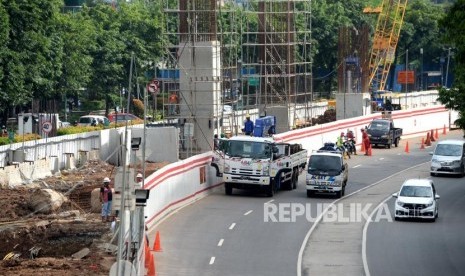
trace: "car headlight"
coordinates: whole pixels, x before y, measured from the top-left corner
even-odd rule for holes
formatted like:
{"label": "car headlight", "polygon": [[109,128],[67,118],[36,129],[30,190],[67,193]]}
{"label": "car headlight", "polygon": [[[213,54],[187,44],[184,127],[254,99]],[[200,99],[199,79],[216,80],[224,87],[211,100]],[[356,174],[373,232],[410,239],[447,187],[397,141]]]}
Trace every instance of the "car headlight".
{"label": "car headlight", "polygon": [[224,167],[224,171],[225,173],[230,172],[230,166],[229,165],[225,165]]}
{"label": "car headlight", "polygon": [[439,162],[437,158],[432,158],[432,160],[431,161],[435,163]]}
{"label": "car headlight", "polygon": [[401,207],[405,206],[404,205],[404,203],[400,201],[397,201],[396,204]]}
{"label": "car headlight", "polygon": [[426,204],[426,207],[430,207],[433,206],[433,201],[429,202],[431,203]]}
{"label": "car headlight", "polygon": [[462,160],[454,160],[453,162],[452,160],[452,165],[460,165],[461,161]]}
{"label": "car headlight", "polygon": [[312,179],[307,179],[306,182],[307,185],[316,185],[316,180]]}
{"label": "car headlight", "polygon": [[264,165],[262,169],[262,172],[264,176],[269,176],[269,165]]}

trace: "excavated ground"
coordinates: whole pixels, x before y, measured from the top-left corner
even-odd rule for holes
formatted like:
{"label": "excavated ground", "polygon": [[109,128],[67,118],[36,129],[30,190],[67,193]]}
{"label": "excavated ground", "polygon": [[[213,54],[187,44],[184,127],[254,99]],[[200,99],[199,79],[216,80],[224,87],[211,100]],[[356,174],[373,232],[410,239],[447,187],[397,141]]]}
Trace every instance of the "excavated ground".
{"label": "excavated ground", "polygon": [[[115,256],[104,249],[102,245],[109,242],[113,236],[109,223],[102,223],[99,214],[90,212],[91,208],[90,199],[92,190],[99,187],[104,177],[114,178],[114,167],[101,161],[91,161],[83,167],[72,171],[62,171],[59,175],[40,180],[23,186],[8,189],[4,188],[0,189],[0,275],[27,275],[40,274],[41,276],[56,275],[108,275],[111,266],[115,261]],[[70,201],[62,205],[59,211],[49,215],[36,214],[28,208],[29,197],[35,190],[42,188],[50,188],[67,195]],[[146,163],[146,176],[151,174],[168,163]],[[89,248],[89,253],[82,258],[73,258],[73,254],[85,248]]]}

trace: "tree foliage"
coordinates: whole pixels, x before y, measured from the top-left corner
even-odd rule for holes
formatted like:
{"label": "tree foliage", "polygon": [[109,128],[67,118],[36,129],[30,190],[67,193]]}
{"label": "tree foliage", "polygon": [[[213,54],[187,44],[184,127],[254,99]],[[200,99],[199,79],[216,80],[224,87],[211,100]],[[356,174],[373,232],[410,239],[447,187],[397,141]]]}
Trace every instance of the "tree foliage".
{"label": "tree foliage", "polygon": [[454,48],[455,55],[454,59],[456,67],[454,67],[455,79],[451,89],[448,89],[444,87],[439,90],[439,101],[445,105],[448,108],[459,111],[459,116],[455,123],[456,125],[465,130],[465,0],[459,0],[450,8],[445,17],[439,22],[444,29],[444,41]]}

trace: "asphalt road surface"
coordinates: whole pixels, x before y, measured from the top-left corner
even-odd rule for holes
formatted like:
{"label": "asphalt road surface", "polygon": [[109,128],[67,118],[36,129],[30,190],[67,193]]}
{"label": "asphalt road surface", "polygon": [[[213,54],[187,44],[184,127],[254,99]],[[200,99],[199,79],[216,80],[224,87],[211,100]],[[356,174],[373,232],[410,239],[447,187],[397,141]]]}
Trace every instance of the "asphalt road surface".
{"label": "asphalt road surface", "polygon": [[[447,177],[432,177],[438,194],[442,197],[439,200],[439,218],[434,222],[427,222],[419,220],[406,220],[390,222],[384,221],[369,223],[367,235],[367,261],[369,269],[371,275],[420,275],[424,276],[431,275],[465,275],[465,217],[464,213],[465,207],[465,178],[445,176]],[[394,214],[394,199],[390,199],[387,203],[391,214]]]}
{"label": "asphalt road surface", "polygon": [[[160,223],[149,235],[153,243],[153,233],[159,230],[163,251],[155,254],[156,272],[160,275],[296,275],[298,255],[306,234],[312,226],[312,218],[316,217],[317,203],[332,203],[336,197],[323,195],[307,198],[305,187],[305,172],[299,177],[299,184],[296,190],[279,192],[272,198],[254,192],[233,190],[233,196],[225,196],[223,188],[219,188],[211,195],[180,210]],[[345,194],[349,194],[378,181],[406,168],[429,161],[432,157],[427,153],[433,149],[420,150],[420,138],[409,140],[409,153],[405,153],[405,141],[402,141],[398,148],[384,149],[373,149],[373,156],[355,156],[349,160],[349,179]],[[297,217],[294,222],[279,222],[265,221],[265,210],[270,210],[270,205],[286,207],[291,203],[299,203],[310,209],[304,216]],[[441,202],[438,224],[418,224],[419,226],[440,227],[447,216],[445,202]],[[387,238],[389,236],[373,230],[376,245],[381,238],[384,244],[392,244],[397,237]],[[387,263],[382,267],[390,275],[395,275]],[[405,255],[400,248],[391,247],[398,255]],[[383,249],[369,247],[370,255],[375,249],[382,255]],[[441,184],[438,189],[441,196],[447,197]],[[373,263],[373,275],[383,275],[375,273],[379,263]],[[372,238],[371,231],[376,226],[370,226],[370,246]],[[411,224],[403,222],[392,227]],[[336,250],[338,245],[328,244]],[[369,257],[370,266],[373,258]],[[458,137],[459,133],[451,133]],[[379,255],[381,259],[386,257]],[[428,261],[422,264],[427,265]]]}

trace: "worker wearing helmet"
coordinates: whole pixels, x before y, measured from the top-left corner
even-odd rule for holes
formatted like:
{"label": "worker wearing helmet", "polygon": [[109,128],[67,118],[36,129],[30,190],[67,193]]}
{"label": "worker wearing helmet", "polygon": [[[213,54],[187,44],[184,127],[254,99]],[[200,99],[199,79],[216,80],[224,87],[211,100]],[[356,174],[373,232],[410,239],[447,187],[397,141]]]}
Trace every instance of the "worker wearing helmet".
{"label": "worker wearing helmet", "polygon": [[244,124],[244,127],[243,132],[247,135],[252,135],[253,133],[254,127],[254,123],[250,120],[250,116],[248,113],[246,116],[246,120]]}
{"label": "worker wearing helmet", "polygon": [[109,221],[109,217],[111,213],[112,193],[112,191],[110,187],[110,179],[106,176],[103,180],[103,187],[100,188],[100,201],[102,204],[102,209],[101,214],[102,218],[102,222],[106,222]]}

